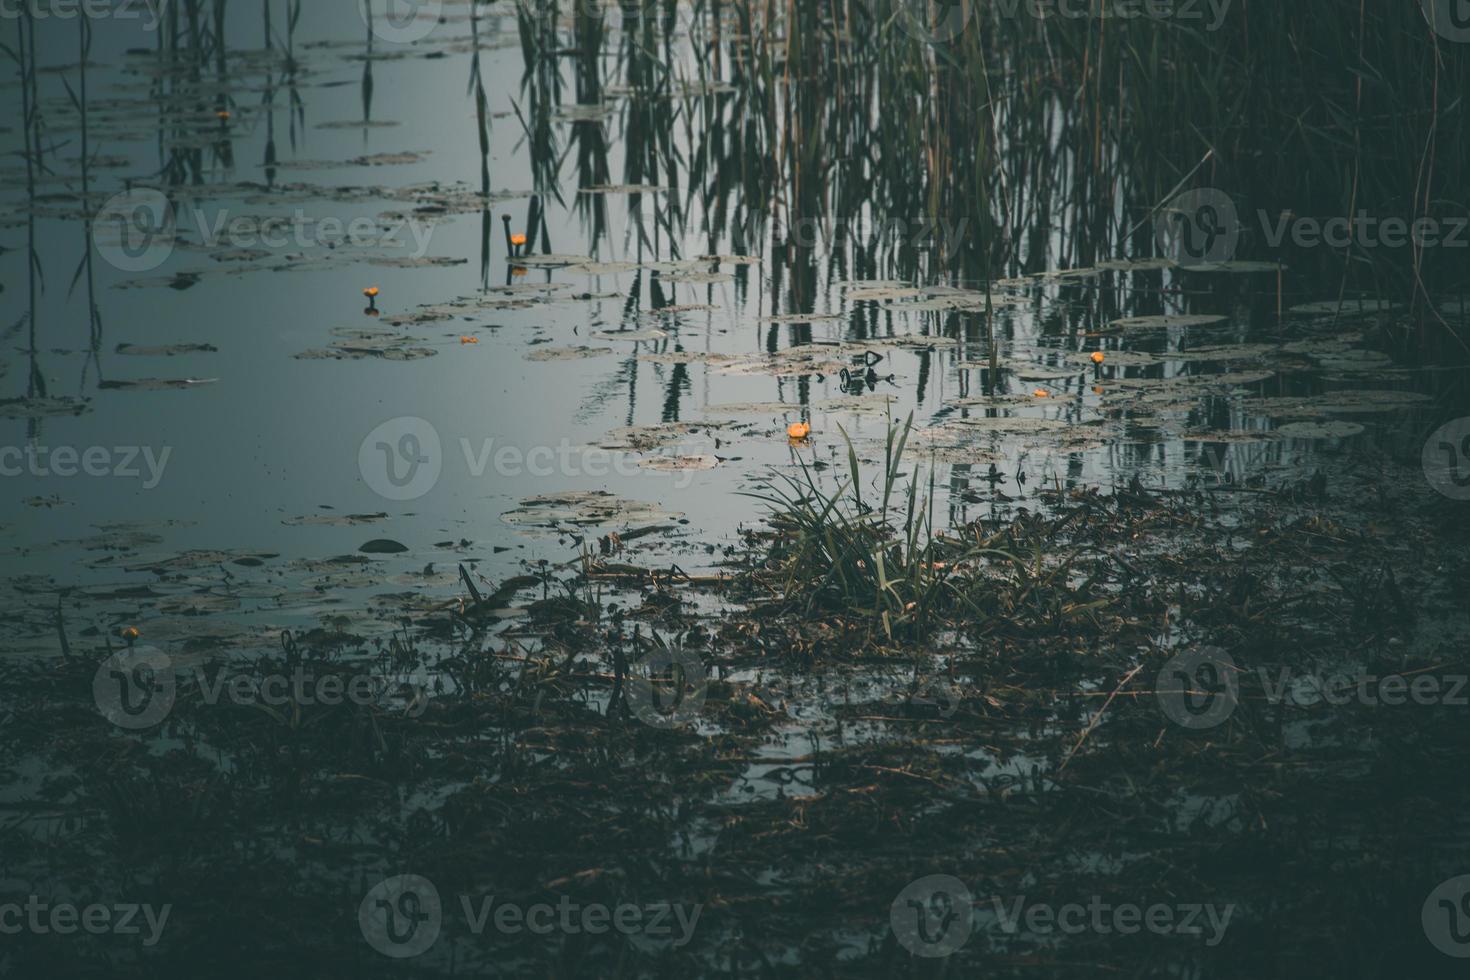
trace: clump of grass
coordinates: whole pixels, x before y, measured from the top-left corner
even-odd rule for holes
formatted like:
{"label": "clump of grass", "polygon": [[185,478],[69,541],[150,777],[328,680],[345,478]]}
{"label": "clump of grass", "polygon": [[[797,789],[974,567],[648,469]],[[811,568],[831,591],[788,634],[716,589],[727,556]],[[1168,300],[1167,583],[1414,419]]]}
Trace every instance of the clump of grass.
{"label": "clump of grass", "polygon": [[894,497],[902,482],[903,452],[912,428],[912,415],[901,425],[889,425],[879,492],[872,502],[864,498],[862,474],[856,450],[844,429],[849,473],[836,490],[829,493],[818,486],[810,470],[803,462],[801,479],[781,474],[760,493],[748,494],[770,505],[774,542],[754,573],[767,588],[773,588],[788,606],[800,606],[805,615],[823,611],[878,620],[886,637],[922,637],[956,612],[983,622],[990,614],[975,593],[983,584],[975,573],[980,563],[999,560],[1019,566],[1021,562],[1007,551],[936,535],[932,518],[934,487],[932,470],[925,490],[917,468],[909,477],[900,506]]}

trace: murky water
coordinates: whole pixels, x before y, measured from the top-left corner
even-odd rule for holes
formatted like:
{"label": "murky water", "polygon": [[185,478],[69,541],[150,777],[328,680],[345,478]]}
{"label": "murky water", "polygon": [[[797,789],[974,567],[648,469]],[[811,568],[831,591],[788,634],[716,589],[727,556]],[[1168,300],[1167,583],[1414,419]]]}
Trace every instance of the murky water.
{"label": "murky water", "polygon": [[[935,476],[937,512],[948,522],[1045,504],[1041,492],[1092,485],[1264,485],[1337,464],[1364,439],[1392,445],[1415,421],[1425,382],[1364,345],[1379,308],[1265,263],[1183,270],[1155,259],[1156,243],[1076,269],[1065,241],[1042,236],[1000,281],[969,278],[949,260],[974,232],[862,206],[793,210],[790,201],[742,200],[742,168],[761,159],[726,146],[757,111],[730,83],[739,66],[704,62],[681,28],[661,53],[673,72],[662,76],[610,41],[607,57],[526,62],[512,6],[457,7],[413,45],[393,44],[329,4],[308,4],[292,30],[275,11],[273,51],[262,51],[265,9],[228,8],[229,51],[166,63],[145,23],[111,25],[93,36],[83,114],[75,31],[57,21],[36,33],[42,169],[21,166],[26,127],[6,125],[3,212],[6,356],[4,545],[23,570],[5,585],[4,607],[23,621],[22,648],[54,650],[56,587],[87,588],[86,600],[63,603],[67,628],[82,636],[132,623],[160,642],[201,634],[249,647],[282,625],[379,623],[455,593],[454,563],[471,558],[487,579],[575,558],[578,539],[639,530],[645,554],[690,570],[709,567],[763,507],[747,496],[772,469],[845,473],[847,439],[869,456],[894,422],[914,416],[914,466]],[[369,561],[326,563],[386,538]],[[21,111],[26,86],[10,82],[0,94]],[[484,93],[484,155],[475,93]]]}

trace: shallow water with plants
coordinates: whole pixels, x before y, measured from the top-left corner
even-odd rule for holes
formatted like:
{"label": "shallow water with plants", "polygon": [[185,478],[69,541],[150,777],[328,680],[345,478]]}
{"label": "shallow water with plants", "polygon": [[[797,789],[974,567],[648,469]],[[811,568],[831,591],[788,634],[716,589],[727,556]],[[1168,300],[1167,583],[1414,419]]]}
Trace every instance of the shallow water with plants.
{"label": "shallow water with plants", "polygon": [[65,17],[41,2],[5,13],[0,176],[0,445],[5,777],[0,783],[0,972],[65,975],[537,975],[1450,976],[1470,948],[1470,861],[1463,785],[1470,469],[1468,30],[1441,0],[1369,5],[898,3],[148,0]]}

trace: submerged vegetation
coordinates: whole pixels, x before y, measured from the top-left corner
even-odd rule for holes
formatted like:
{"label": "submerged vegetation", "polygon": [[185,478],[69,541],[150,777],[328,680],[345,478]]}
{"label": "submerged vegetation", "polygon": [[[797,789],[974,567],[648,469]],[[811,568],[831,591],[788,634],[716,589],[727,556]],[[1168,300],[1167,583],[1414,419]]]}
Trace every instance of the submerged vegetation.
{"label": "submerged vegetation", "polygon": [[1009,527],[986,534],[979,526],[936,532],[933,513],[935,496],[932,469],[926,490],[915,466],[905,492],[901,486],[904,449],[912,430],[912,417],[901,426],[890,426],[885,444],[877,497],[865,503],[857,451],[847,440],[848,478],[833,491],[822,490],[803,463],[801,479],[782,473],[760,498],[772,506],[769,531],[748,536],[770,548],[742,579],[742,590],[763,607],[816,622],[832,621],[846,627],[870,620],[884,641],[926,642],[942,631],[965,637],[984,636],[1004,623],[1012,627],[1037,615],[1050,625],[1085,616],[1102,603],[1082,600],[1093,584],[1067,585],[1072,561],[1057,562],[1051,548],[1072,518],[1062,517],[1034,527]]}
{"label": "submerged vegetation", "polygon": [[[274,655],[185,668],[150,749],[96,713],[90,683],[106,651],[88,646],[59,661],[4,666],[12,781],[32,795],[3,828],[11,875],[41,868],[82,903],[115,894],[172,906],[168,941],[143,950],[119,937],[16,936],[5,952],[12,969],[114,975],[133,966],[168,974],[223,960],[300,976],[347,968],[371,976],[480,972],[657,975],[722,972],[809,976],[817,962],[857,975],[930,975],[889,932],[889,901],[910,879],[943,870],[976,890],[976,936],[952,955],[950,969],[1004,977],[1258,973],[1284,969],[1372,977],[1403,963],[1433,964],[1414,915],[1420,883],[1455,866],[1464,781],[1448,777],[1464,749],[1463,707],[1335,703],[1299,687],[1356,662],[1383,676],[1452,680],[1462,659],[1453,634],[1411,646],[1419,622],[1461,623],[1465,555],[1443,546],[1449,525],[1385,473],[1219,505],[1206,492],[1076,491],[1056,500],[1053,514],[967,524],[941,541],[924,530],[923,506],[883,508],[903,464],[903,429],[895,427],[878,469],[853,472],[849,510],[813,489],[787,498],[718,579],[669,574],[610,555],[488,597],[466,582],[477,604],[527,603],[521,626],[498,634],[468,612],[438,611],[383,644],[321,631],[286,637]],[[992,917],[1012,904],[1087,900],[1229,903],[1226,927],[1132,942],[1019,935]],[[697,904],[697,926],[686,938],[477,930],[457,897],[521,904]],[[395,964],[364,945],[355,920],[360,897],[378,878],[407,870],[433,881],[444,899],[443,932],[431,952]],[[1233,655],[1240,699],[1219,726],[1191,732],[1160,711],[1169,656],[1200,641]],[[699,712],[680,725],[647,724],[637,667],[664,651],[698,667]],[[297,690],[273,702],[268,676],[371,679],[372,698],[331,704]],[[447,648],[434,652],[411,638],[446,615]],[[1358,500],[1377,500],[1370,525],[1357,526]]]}

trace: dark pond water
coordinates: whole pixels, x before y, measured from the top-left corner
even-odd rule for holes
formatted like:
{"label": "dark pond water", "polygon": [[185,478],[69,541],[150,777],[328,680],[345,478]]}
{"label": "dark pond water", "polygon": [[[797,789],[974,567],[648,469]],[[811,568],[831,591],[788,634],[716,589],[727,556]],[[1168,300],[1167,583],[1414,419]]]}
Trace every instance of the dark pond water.
{"label": "dark pond water", "polygon": [[[1119,207],[1120,227],[1085,246],[1069,183],[1027,170],[998,177],[1020,223],[1055,223],[1054,233],[1023,235],[1002,276],[975,278],[964,257],[985,230],[876,193],[868,202],[849,184],[913,151],[849,132],[840,138],[871,155],[807,189],[800,168],[771,180],[757,140],[802,141],[796,86],[751,82],[735,59],[709,61],[709,20],[679,16],[651,57],[633,20],[610,15],[599,56],[527,60],[527,43],[574,36],[582,20],[530,30],[512,5],[444,6],[442,20],[376,21],[377,36],[345,5],[305,4],[293,27],[271,6],[231,5],[222,14],[228,50],[168,61],[144,17],[95,31],[84,72],[73,24],[45,21],[35,34],[38,165],[25,168],[27,85],[6,83],[3,268],[11,350],[5,370],[5,547],[23,563],[2,592],[27,650],[54,650],[55,626],[33,599],[59,585],[87,588],[96,599],[67,609],[68,627],[82,632],[135,623],[161,642],[207,627],[226,644],[247,646],[279,626],[382,619],[366,598],[396,584],[453,594],[455,562],[472,557],[490,578],[575,556],[572,539],[655,527],[641,544],[689,569],[706,567],[763,508],[738,492],[798,463],[845,463],[847,439],[868,456],[895,422],[914,416],[914,466],[936,480],[935,510],[948,522],[1039,505],[1039,490],[1114,485],[1271,484],[1330,465],[1365,442],[1391,445],[1417,431],[1429,385],[1371,346],[1390,303],[1265,260],[1179,252],[1164,211]],[[1008,155],[1075,168],[1078,158],[1061,137]],[[343,569],[315,561],[352,553],[372,538],[407,549]],[[184,572],[142,604],[117,594],[159,567]],[[1043,99],[1044,128],[1066,133],[1068,107]],[[757,130],[764,106],[785,111]]]}
{"label": "dark pond water", "polygon": [[[853,975],[1164,976],[1368,975],[1466,947],[1438,913],[1466,907],[1462,704],[1324,703],[1323,677],[1412,677],[1459,690],[1465,623],[1466,347],[1466,44],[1447,0],[1370,7],[1129,4],[982,4],[862,3],[180,0],[81,19],[0,12],[0,87],[0,612],[5,628],[0,729],[11,749],[0,794],[0,933],[14,896],[151,900],[179,912],[156,950],[100,933],[71,946],[36,928],[0,949],[0,972],[196,974],[250,962],[253,974]],[[479,930],[459,897],[684,902],[705,915],[689,946],[640,932]],[[1229,944],[1014,927],[1008,902],[1208,900],[1233,911]],[[875,499],[890,440],[907,433],[893,509],[833,508],[815,532],[761,498],[785,476],[816,498]],[[372,682],[356,702],[221,696],[226,670],[248,681],[303,670]]]}

